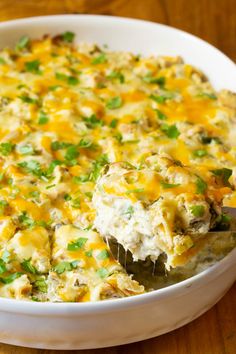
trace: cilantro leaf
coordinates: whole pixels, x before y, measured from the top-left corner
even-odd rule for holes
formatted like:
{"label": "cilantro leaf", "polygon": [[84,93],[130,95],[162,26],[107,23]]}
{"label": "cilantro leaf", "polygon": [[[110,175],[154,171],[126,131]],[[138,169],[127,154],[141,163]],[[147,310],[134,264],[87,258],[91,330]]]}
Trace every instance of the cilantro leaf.
{"label": "cilantro leaf", "polygon": [[121,82],[119,83],[123,83],[125,82],[125,78],[123,74],[121,72],[117,71],[112,71],[107,77],[107,79],[117,79]]}
{"label": "cilantro leaf", "polygon": [[65,154],[65,159],[68,161],[72,161],[78,157],[79,156],[79,152],[77,147],[76,145],[72,145],[68,147]]}
{"label": "cilantro leaf", "polygon": [[110,124],[111,129],[112,128],[116,128],[118,123],[118,120],[117,119],[113,119]]}
{"label": "cilantro leaf", "polygon": [[190,210],[192,214],[196,217],[202,217],[204,215],[205,209],[203,205],[194,205],[190,207]]}
{"label": "cilantro leaf", "polygon": [[159,119],[162,120],[166,120],[167,118],[167,117],[163,112],[158,109],[155,109],[155,111],[157,114]]}
{"label": "cilantro leaf", "polygon": [[17,44],[16,43],[16,48],[17,50],[21,50],[28,47],[30,42],[30,40],[28,36],[22,36],[19,40]]}
{"label": "cilantro leaf", "polygon": [[22,261],[21,266],[23,269],[24,270],[29,273],[34,274],[38,274],[38,273],[37,269],[33,266],[31,262],[31,258],[23,260],[23,263]]}
{"label": "cilantro leaf", "polygon": [[41,74],[41,71],[39,70],[40,62],[39,60],[33,60],[35,61],[25,62],[25,69],[28,73],[29,72],[36,74]]}
{"label": "cilantro leaf", "polygon": [[147,83],[154,84],[158,84],[160,86],[164,86],[165,84],[165,77],[154,77],[149,74],[150,75],[145,75],[147,76],[143,77],[143,81]]}
{"label": "cilantro leaf", "polygon": [[19,215],[18,219],[19,221],[22,225],[23,226],[28,228],[28,227],[30,228],[34,226],[35,225],[35,221],[29,217],[26,211],[24,211]]}
{"label": "cilantro leaf", "polygon": [[77,264],[77,262],[76,261],[72,262],[63,261],[63,262],[58,263],[57,265],[53,267],[53,269],[56,273],[61,274],[65,272],[66,271],[70,271],[76,268]]}
{"label": "cilantro leaf", "polygon": [[164,189],[168,189],[173,188],[180,186],[180,184],[172,184],[162,181],[161,180],[161,184]]}
{"label": "cilantro leaf", "polygon": [[87,127],[90,128],[94,128],[98,126],[103,126],[104,124],[102,120],[98,118],[97,117],[95,114],[93,114],[89,117],[85,117],[83,118],[85,122]]}
{"label": "cilantro leaf", "polygon": [[103,250],[97,255],[97,259],[102,260],[104,260],[110,257],[110,255],[108,251],[108,250],[105,249]]}
{"label": "cilantro leaf", "polygon": [[39,104],[39,103],[38,99],[32,98],[28,96],[24,95],[20,96],[17,97],[22,100],[24,102],[30,104]]}
{"label": "cilantro leaf", "polygon": [[44,111],[40,111],[39,114],[38,124],[40,125],[47,124],[49,120],[49,118]]}
{"label": "cilantro leaf", "polygon": [[203,92],[199,94],[198,97],[207,98],[212,100],[216,100],[217,98],[217,96],[213,93],[209,93]]}
{"label": "cilantro leaf", "polygon": [[8,156],[13,150],[15,146],[15,145],[9,142],[5,142],[7,143],[1,143],[0,146],[0,153],[4,156]]}
{"label": "cilantro leaf", "polygon": [[7,271],[6,264],[4,260],[0,258],[0,274],[5,273]]}
{"label": "cilantro leaf", "polygon": [[91,64],[95,65],[100,64],[107,62],[106,54],[104,53],[102,53],[96,57],[93,59],[92,58]]}
{"label": "cilantro leaf", "polygon": [[173,124],[174,125],[162,124],[160,128],[166,135],[168,137],[171,139],[177,139],[180,134],[180,133],[177,127]]}
{"label": "cilantro leaf", "polygon": [[126,194],[137,193],[143,193],[144,191],[144,189],[142,188],[138,188],[136,189],[127,190],[126,193]]}
{"label": "cilantro leaf", "polygon": [[4,284],[9,284],[11,283],[22,275],[22,273],[20,272],[15,272],[17,273],[13,273],[9,275],[8,276],[3,278],[4,277],[0,277],[0,282],[2,282]]}
{"label": "cilantro leaf", "polygon": [[197,176],[196,187],[196,194],[203,194],[205,193],[207,188],[207,184],[201,177]]}
{"label": "cilantro leaf", "polygon": [[68,244],[67,249],[67,250],[72,251],[76,251],[80,249],[84,246],[88,239],[89,238],[80,237],[82,238],[79,238],[75,241],[71,243]]}
{"label": "cilantro leaf", "polygon": [[83,148],[90,148],[94,145],[93,144],[91,140],[87,140],[82,138],[79,143],[78,146],[78,147]]}
{"label": "cilantro leaf", "polygon": [[121,97],[117,96],[115,97],[114,97],[107,102],[106,106],[107,108],[112,110],[115,109],[120,108],[122,105],[122,101]]}
{"label": "cilantro leaf", "polygon": [[47,284],[45,278],[41,277],[37,279],[36,280],[33,284],[35,288],[37,288],[40,292],[45,293],[47,292]]}
{"label": "cilantro leaf", "polygon": [[72,43],[74,39],[75,35],[76,34],[70,31],[65,31],[67,32],[62,33],[61,38],[62,36],[63,41],[70,43]]}
{"label": "cilantro leaf", "polygon": [[99,176],[101,171],[102,167],[109,163],[109,162],[107,154],[103,154],[94,162],[93,163],[93,168],[91,172],[90,171],[89,179],[90,181],[94,181],[95,182]]}
{"label": "cilantro leaf", "polygon": [[193,156],[195,157],[199,157],[200,158],[206,156],[208,154],[206,150],[202,149],[198,149],[198,150],[193,151]]}

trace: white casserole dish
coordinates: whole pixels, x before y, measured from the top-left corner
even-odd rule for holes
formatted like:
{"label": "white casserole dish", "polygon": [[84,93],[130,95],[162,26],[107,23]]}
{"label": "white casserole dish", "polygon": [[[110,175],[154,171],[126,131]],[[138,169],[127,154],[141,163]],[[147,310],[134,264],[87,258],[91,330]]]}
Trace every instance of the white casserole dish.
{"label": "white casserole dish", "polygon": [[[0,342],[37,348],[58,349],[83,349],[104,347],[134,342],[156,336],[167,332],[186,324],[206,311],[220,299],[236,279],[236,248],[224,259],[205,271],[187,280],[160,290],[134,297],[91,303],[43,303],[19,301],[0,298]],[[236,92],[236,68],[234,63],[218,50],[200,39],[178,30],[165,26],[142,21],[102,16],[78,15],[63,15],[46,17],[32,18],[0,23],[0,47],[13,45],[23,35],[28,35],[32,37],[39,37],[47,33],[54,35],[68,30],[77,33],[77,41],[84,41],[95,42],[101,45],[106,44],[112,49],[124,50],[142,54],[179,55],[187,62],[198,67],[206,73],[216,89],[226,88]]]}

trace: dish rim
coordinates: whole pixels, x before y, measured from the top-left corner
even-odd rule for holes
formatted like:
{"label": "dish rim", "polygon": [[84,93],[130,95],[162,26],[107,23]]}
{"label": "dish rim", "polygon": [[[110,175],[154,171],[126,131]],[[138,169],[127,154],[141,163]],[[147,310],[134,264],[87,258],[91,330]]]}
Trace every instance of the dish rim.
{"label": "dish rim", "polygon": [[[101,313],[113,311],[119,311],[121,307],[126,308],[140,307],[140,305],[144,305],[153,301],[161,300],[165,300],[171,297],[175,298],[200,287],[203,283],[214,279],[225,271],[230,266],[236,263],[236,247],[222,259],[201,272],[191,277],[179,282],[160,289],[154,290],[146,293],[128,297],[105,300],[101,301],[89,302],[35,302],[27,300],[21,300],[5,298],[0,298],[0,311],[9,312],[46,316],[49,314],[53,315],[64,316],[70,315],[75,316],[79,314],[82,315],[90,313]],[[145,20],[116,16],[81,14],[63,14],[59,15],[53,15],[29,17],[0,22],[0,30],[34,22],[39,23],[45,20],[49,20],[58,21],[71,18],[80,19],[88,19],[112,21],[127,23],[139,24],[147,26],[155,26],[175,32],[195,42],[208,46],[230,64],[236,67],[234,61],[216,47],[204,40],[192,34],[177,28],[163,24]]]}

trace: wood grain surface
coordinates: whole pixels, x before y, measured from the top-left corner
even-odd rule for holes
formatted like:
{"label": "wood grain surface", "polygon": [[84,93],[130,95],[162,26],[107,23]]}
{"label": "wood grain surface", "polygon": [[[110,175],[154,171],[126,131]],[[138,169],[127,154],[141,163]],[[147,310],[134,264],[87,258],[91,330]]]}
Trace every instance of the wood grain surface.
{"label": "wood grain surface", "polygon": [[[194,34],[210,42],[236,61],[236,0],[0,0],[0,21],[25,17],[54,14],[77,13],[103,14],[139,18],[166,24],[179,28]],[[89,354],[213,354],[236,354],[236,283],[219,303],[201,317],[189,324],[171,333],[152,339],[138,343],[118,347],[96,350],[72,351],[72,353]],[[46,354],[65,353],[65,351],[58,351],[29,349],[0,344],[0,354]]]}

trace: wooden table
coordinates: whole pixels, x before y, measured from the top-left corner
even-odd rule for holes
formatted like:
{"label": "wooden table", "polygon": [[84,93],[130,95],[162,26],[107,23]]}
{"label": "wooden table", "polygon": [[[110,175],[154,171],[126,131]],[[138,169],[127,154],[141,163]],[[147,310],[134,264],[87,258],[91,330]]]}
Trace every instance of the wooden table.
{"label": "wooden table", "polygon": [[[170,25],[190,32],[208,41],[220,49],[231,58],[236,61],[236,0],[230,0],[20,0],[0,0],[0,21],[31,16],[68,13],[88,13],[113,15],[140,18]],[[82,354],[154,354],[236,354],[236,283],[217,305],[198,319],[180,329],[157,338],[129,345],[99,350],[78,351]],[[28,354],[49,353],[54,354],[59,352],[48,350],[39,350],[22,348],[0,344],[0,354]]]}

